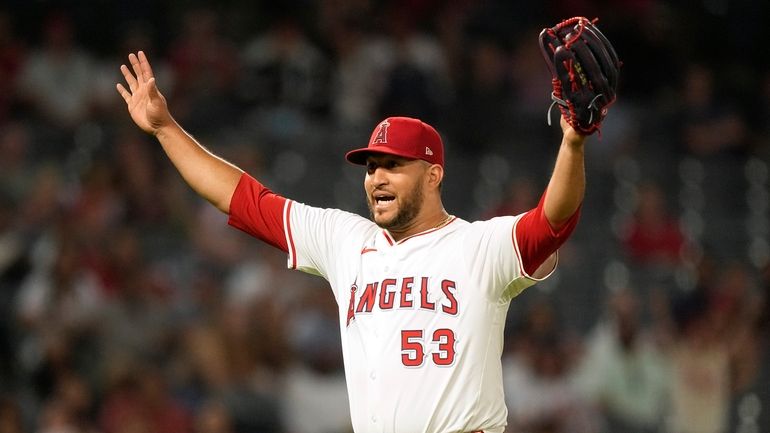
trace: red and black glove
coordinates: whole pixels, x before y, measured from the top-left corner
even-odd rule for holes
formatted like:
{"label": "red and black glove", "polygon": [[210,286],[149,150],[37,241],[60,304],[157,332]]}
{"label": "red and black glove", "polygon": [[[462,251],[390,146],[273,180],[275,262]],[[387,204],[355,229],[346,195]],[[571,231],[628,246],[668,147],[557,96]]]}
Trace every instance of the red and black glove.
{"label": "red and black glove", "polygon": [[[566,122],[582,135],[589,135],[597,131],[606,115],[609,107],[615,101],[618,85],[619,70],[621,63],[612,45],[594,24],[598,20],[591,21],[584,17],[574,17],[561,22],[553,27],[543,29],[539,36],[541,50],[552,76],[553,91],[551,108],[557,104]],[[550,107],[547,119],[550,125]]]}

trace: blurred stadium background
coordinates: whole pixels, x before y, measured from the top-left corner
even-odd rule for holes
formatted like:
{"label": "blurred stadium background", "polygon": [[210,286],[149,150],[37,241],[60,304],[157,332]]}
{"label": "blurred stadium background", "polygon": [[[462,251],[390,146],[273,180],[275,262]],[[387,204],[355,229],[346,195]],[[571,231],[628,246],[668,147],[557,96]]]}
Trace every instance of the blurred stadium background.
{"label": "blurred stadium background", "polygon": [[504,367],[511,432],[750,433],[770,432],[770,58],[764,29],[770,17],[770,3],[750,0],[658,0],[511,2],[499,0],[410,1],[332,0],[278,2],[222,1],[210,4],[175,1],[9,1],[0,6],[0,432],[208,433],[231,432],[338,433],[350,431],[335,305],[324,281],[285,270],[285,256],[226,226],[226,218],[191,193],[153,140],[134,128],[114,87],[128,52],[147,51],[176,118],[209,148],[252,173],[277,192],[312,205],[339,207],[365,214],[361,170],[344,162],[342,153],[365,142],[378,119],[391,114],[418,116],[437,126],[448,148],[445,202],[453,214],[469,220],[522,211],[534,205],[548,178],[560,133],[545,124],[551,81],[535,42],[540,29],[574,15],[596,16],[624,62],[620,92],[600,136],[592,138],[587,151],[588,190],[580,226],[561,254],[556,276],[515,298],[509,313]]}

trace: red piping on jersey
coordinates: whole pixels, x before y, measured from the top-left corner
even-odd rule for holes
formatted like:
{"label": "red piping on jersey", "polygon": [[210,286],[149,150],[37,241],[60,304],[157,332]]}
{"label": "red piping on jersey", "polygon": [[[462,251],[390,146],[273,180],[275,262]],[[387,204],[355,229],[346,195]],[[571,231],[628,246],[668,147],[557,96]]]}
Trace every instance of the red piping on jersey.
{"label": "red piping on jersey", "polygon": [[296,269],[296,249],[293,240],[290,221],[290,211],[292,204],[292,200],[287,200],[284,213],[284,222],[287,238],[288,247],[291,260],[291,269]]}
{"label": "red piping on jersey", "polygon": [[363,247],[360,253],[362,255],[366,253],[378,251],[377,250],[376,248],[373,248]]}
{"label": "red piping on jersey", "polygon": [[387,231],[385,230],[382,231],[382,232],[386,240],[388,241],[389,245],[393,246],[394,244],[394,242]]}

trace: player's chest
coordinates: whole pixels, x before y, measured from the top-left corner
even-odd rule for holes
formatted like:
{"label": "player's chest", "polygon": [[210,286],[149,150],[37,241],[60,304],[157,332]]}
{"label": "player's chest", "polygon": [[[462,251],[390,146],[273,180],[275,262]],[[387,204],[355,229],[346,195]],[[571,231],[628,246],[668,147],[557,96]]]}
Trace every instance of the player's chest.
{"label": "player's chest", "polygon": [[408,239],[405,243],[394,244],[386,238],[379,237],[362,245],[360,251],[356,251],[348,257],[349,268],[361,277],[393,275],[397,273],[420,273],[428,275],[451,274],[458,274],[461,267],[462,255],[460,249],[451,238],[427,239]]}
{"label": "player's chest", "polygon": [[457,316],[464,298],[469,294],[464,291],[470,289],[460,255],[444,249],[428,248],[384,248],[364,247],[347,277],[349,286],[347,308],[348,316],[406,312],[413,311],[430,312],[442,316]]}

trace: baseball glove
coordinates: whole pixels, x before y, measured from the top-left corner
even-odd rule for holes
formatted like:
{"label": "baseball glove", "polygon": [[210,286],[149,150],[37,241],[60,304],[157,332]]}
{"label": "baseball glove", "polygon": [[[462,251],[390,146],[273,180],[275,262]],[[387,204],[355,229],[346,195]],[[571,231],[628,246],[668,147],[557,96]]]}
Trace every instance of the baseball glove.
{"label": "baseball glove", "polygon": [[621,63],[612,45],[595,25],[596,19],[592,21],[584,17],[574,17],[561,22],[553,27],[543,29],[539,36],[540,47],[552,76],[553,91],[551,96],[553,101],[548,111],[548,124],[551,124],[550,113],[554,105],[558,106],[567,123],[581,134],[590,135],[597,131],[606,115],[609,107],[615,100]]}

